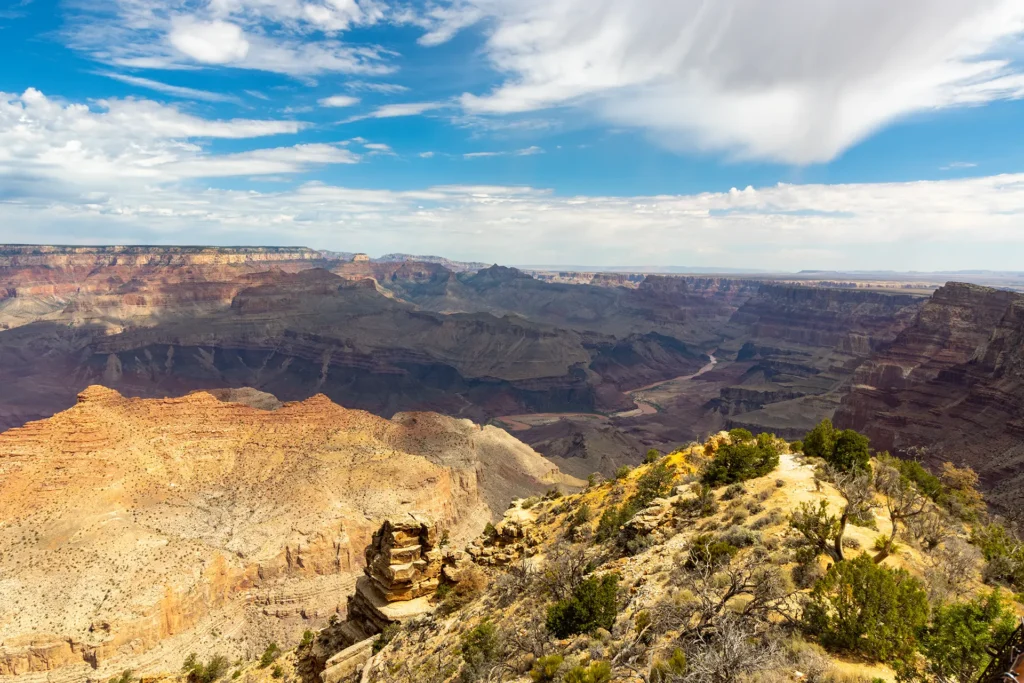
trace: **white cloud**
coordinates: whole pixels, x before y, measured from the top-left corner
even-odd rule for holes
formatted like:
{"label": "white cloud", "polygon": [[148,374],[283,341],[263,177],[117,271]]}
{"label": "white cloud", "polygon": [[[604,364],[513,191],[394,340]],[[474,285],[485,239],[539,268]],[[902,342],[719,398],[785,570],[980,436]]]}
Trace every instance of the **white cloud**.
{"label": "white cloud", "polygon": [[[6,196],[0,204],[0,241],[14,241],[28,230],[40,242],[118,242],[300,244],[324,248],[353,247],[373,253],[403,250],[485,261],[594,265],[683,265],[789,269],[810,268],[1017,269],[1024,256],[1024,174],[920,182],[829,185],[779,185],[686,195],[642,196],[561,196],[541,188],[492,186],[444,186],[405,191],[355,189],[314,183],[274,191],[228,190],[194,186],[186,180],[199,176],[262,174],[272,179],[317,164],[356,161],[341,145],[305,145],[212,156],[191,142],[167,138],[161,118],[176,119],[181,115],[166,108],[146,110],[128,120],[144,122],[124,132],[104,113],[57,105],[31,94],[0,104],[0,175]],[[192,122],[190,127],[204,131],[210,123]]]}
{"label": "white cloud", "polygon": [[1000,56],[999,49],[1024,32],[1024,5],[1018,0],[901,0],[775,0],[644,0],[475,0],[472,5],[487,15],[493,26],[484,49],[494,67],[507,79],[489,94],[465,94],[461,102],[469,113],[504,114],[575,105],[612,123],[643,128],[662,144],[673,148],[725,151],[742,158],[768,159],[801,164],[827,161],[889,123],[916,112],[1024,96],[1024,76],[1009,56]]}
{"label": "white cloud", "polygon": [[408,92],[409,88],[405,86],[397,84],[380,82],[371,82],[356,80],[346,82],[345,87],[354,91],[363,91],[374,92],[384,94],[395,94]]}
{"label": "white cloud", "polygon": [[5,197],[23,193],[29,196],[117,190],[133,186],[151,188],[189,178],[296,173],[318,165],[355,163],[360,157],[340,145],[308,144],[221,154],[210,153],[203,139],[245,139],[296,133],[306,125],[301,122],[245,119],[209,120],[184,113],[173,107],[146,100],[101,100],[92,107],[53,100],[31,88],[21,95],[0,93],[0,185],[5,186]]}
{"label": "white cloud", "polygon": [[351,117],[341,122],[348,123],[366,119],[377,119],[392,118],[421,115],[427,112],[443,108],[448,105],[441,102],[416,102],[412,103],[404,103],[384,105],[366,114]]}
{"label": "white cloud", "polygon": [[181,98],[214,102],[238,102],[237,98],[232,96],[193,88],[172,85],[146,78],[110,72],[98,72],[104,76],[128,84],[160,92]]}
{"label": "white cloud", "polygon": [[977,166],[977,164],[973,162],[967,162],[955,161],[957,162],[952,162],[939,168],[943,171],[953,170],[973,168]]}
{"label": "white cloud", "polygon": [[202,22],[190,17],[180,17],[172,21],[172,28],[168,37],[169,41],[178,51],[200,63],[222,65],[241,61],[248,55],[250,45],[241,28],[234,24],[223,21]]}
{"label": "white cloud", "polygon": [[421,158],[427,159],[432,158],[435,156],[435,152],[431,151],[424,151],[426,152],[422,152],[417,155]]}
{"label": "white cloud", "polygon": [[531,156],[545,153],[544,149],[538,146],[531,146],[526,148],[521,149],[510,152],[501,152],[491,151],[468,153],[463,155],[464,158],[469,159],[486,157],[505,156],[509,155],[516,156]]}
{"label": "white cloud", "polygon": [[422,46],[435,46],[447,42],[459,31],[480,21],[485,15],[485,11],[470,0],[454,0],[448,4],[431,3],[418,12],[407,10],[396,17],[396,22],[411,24],[426,30],[417,42]]}
{"label": "white cloud", "polygon": [[360,98],[344,95],[335,95],[318,100],[321,106],[339,108],[353,106],[360,102]]}
{"label": "white cloud", "polygon": [[261,70],[306,78],[326,73],[383,75],[395,69],[384,62],[391,56],[376,46],[350,45],[339,40],[338,34],[354,26],[372,25],[385,18],[384,6],[376,0],[209,0],[198,3],[191,0],[68,0],[71,12],[66,33],[70,45],[105,63],[134,68],[180,69],[200,65],[225,66]]}
{"label": "white cloud", "polygon": [[383,143],[365,143],[363,146],[367,149],[380,152],[391,152],[392,148],[388,145]]}

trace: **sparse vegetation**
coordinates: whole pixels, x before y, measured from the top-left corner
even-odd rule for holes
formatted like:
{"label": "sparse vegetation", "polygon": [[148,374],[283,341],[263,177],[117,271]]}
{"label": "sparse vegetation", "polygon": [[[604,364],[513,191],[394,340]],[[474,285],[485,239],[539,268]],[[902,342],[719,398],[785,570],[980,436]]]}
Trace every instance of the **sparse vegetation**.
{"label": "sparse vegetation", "polygon": [[474,681],[483,678],[496,665],[500,651],[500,644],[495,626],[489,621],[485,621],[461,635],[459,649],[464,665],[461,677],[463,681]]}
{"label": "sparse vegetation", "polygon": [[134,675],[134,671],[130,669],[126,669],[118,676],[113,677],[109,679],[108,683],[132,683],[136,680]]}
{"label": "sparse vegetation", "polygon": [[597,662],[592,662],[589,666],[577,665],[568,670],[565,674],[563,678],[564,683],[610,683],[612,671],[609,662],[599,661]]}
{"label": "sparse vegetation", "polygon": [[259,668],[266,668],[276,661],[281,654],[281,650],[276,643],[270,643],[261,655],[259,662]]}
{"label": "sparse vegetation", "polygon": [[205,662],[201,661],[196,654],[192,653],[186,657],[181,670],[186,676],[189,683],[212,683],[222,678],[227,672],[230,666],[227,658],[221,655],[213,655]]}

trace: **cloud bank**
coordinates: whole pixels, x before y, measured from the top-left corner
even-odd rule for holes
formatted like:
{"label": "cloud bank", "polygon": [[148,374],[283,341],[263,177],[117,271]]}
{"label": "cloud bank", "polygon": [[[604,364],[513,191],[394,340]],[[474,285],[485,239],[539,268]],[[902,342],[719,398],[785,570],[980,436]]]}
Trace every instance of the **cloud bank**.
{"label": "cloud bank", "polygon": [[1024,33],[1024,5],[1018,0],[858,0],[714,0],[475,0],[472,9],[489,17],[490,27],[484,53],[505,80],[490,92],[464,94],[461,104],[473,113],[508,114],[562,106],[584,107],[609,122],[646,129],[656,141],[670,148],[725,151],[733,156],[803,164],[828,161],[887,124],[918,112],[1024,96],[1024,71],[1012,59],[1011,41]]}

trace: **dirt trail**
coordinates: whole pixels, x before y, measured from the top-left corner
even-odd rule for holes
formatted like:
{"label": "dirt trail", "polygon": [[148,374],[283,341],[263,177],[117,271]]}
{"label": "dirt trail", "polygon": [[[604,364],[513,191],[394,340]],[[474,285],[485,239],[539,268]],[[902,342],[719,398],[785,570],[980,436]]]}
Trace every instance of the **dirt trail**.
{"label": "dirt trail", "polygon": [[563,418],[592,419],[600,421],[606,421],[611,418],[625,418],[657,413],[659,408],[642,395],[643,392],[670,384],[687,382],[710,371],[716,366],[718,361],[714,355],[716,349],[708,353],[709,362],[695,373],[688,375],[659,381],[639,388],[624,392],[637,406],[632,409],[608,415],[593,413],[539,413],[502,416],[495,419],[512,431],[524,431],[536,426],[551,423]]}

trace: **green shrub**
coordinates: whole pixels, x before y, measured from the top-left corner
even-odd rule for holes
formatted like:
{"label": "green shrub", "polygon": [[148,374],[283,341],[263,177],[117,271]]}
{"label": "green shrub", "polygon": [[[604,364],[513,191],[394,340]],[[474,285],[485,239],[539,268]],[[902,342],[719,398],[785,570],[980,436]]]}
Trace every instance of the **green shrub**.
{"label": "green shrub", "polygon": [[577,665],[566,672],[563,678],[564,683],[609,683],[611,680],[611,665],[607,662],[602,661],[592,662],[589,666]]}
{"label": "green shrub", "polygon": [[706,566],[714,569],[718,569],[729,564],[733,558],[738,552],[738,548],[727,542],[710,534],[701,534],[692,540],[685,565],[688,570]]}
{"label": "green shrub", "polygon": [[129,669],[126,669],[118,676],[113,677],[109,679],[108,683],[132,683],[135,679],[133,670]]}
{"label": "green shrub", "polygon": [[376,654],[389,644],[397,635],[400,629],[398,624],[390,624],[377,636],[372,645],[372,653]]}
{"label": "green shrub", "polygon": [[[488,522],[485,526],[483,531],[483,535],[487,540],[492,542],[496,539],[498,535],[495,527],[492,522]],[[524,506],[525,508],[525,501]]]}
{"label": "green shrub", "polygon": [[[712,486],[736,483],[763,476],[774,470],[779,465],[779,451],[775,444],[775,436],[770,434],[759,434],[757,439],[735,440],[730,444],[724,444],[717,449],[712,460],[707,463],[702,478],[703,483]],[[730,435],[734,432],[746,430],[733,430]]]}
{"label": "green shrub", "polygon": [[592,511],[588,503],[584,502],[580,506],[570,518],[569,528],[575,528],[589,522],[593,517]]}
{"label": "green shrub", "polygon": [[553,654],[540,657],[535,663],[530,672],[530,679],[536,683],[551,683],[556,680],[558,673],[562,666],[564,659],[561,655]]}
{"label": "green shrub", "polygon": [[259,668],[266,668],[275,661],[282,653],[280,647],[275,643],[270,643],[261,656],[259,663]]}
{"label": "green shrub", "polygon": [[499,657],[499,642],[495,626],[488,619],[483,622],[462,634],[460,638],[460,651],[462,658],[469,670],[477,674],[481,673]]}
{"label": "green shrub", "polygon": [[677,647],[670,658],[666,660],[659,660],[654,663],[649,676],[650,683],[669,683],[669,681],[677,680],[683,677],[687,670],[687,659],[683,650]]}
{"label": "green shrub", "polygon": [[647,507],[655,499],[667,495],[671,490],[675,474],[675,468],[665,463],[658,463],[649,467],[637,481],[637,490],[627,503],[635,512]]}
{"label": "green shrub", "polygon": [[283,671],[280,665],[274,665],[271,671],[271,676],[275,679],[279,679],[283,677]]}
{"label": "green shrub", "polygon": [[916,633],[927,624],[929,607],[926,594],[920,582],[903,570],[892,570],[877,564],[865,553],[854,559],[833,564],[822,578],[817,581],[804,611],[803,619],[808,632],[816,636],[826,648],[859,654],[877,661],[888,662],[911,659],[917,645]]}
{"label": "green shrub", "polygon": [[1004,583],[1018,589],[1024,587],[1024,545],[1009,531],[1001,525],[993,523],[982,527],[976,527],[972,532],[971,543],[977,545],[987,563],[982,575],[988,583]]}
{"label": "green shrub", "polygon": [[632,517],[633,512],[624,505],[622,506],[611,506],[605,509],[599,521],[595,536],[596,542],[603,542],[612,539],[616,537],[622,525]]}
{"label": "green shrub", "polygon": [[803,453],[804,449],[804,445],[801,440],[797,440],[790,443],[790,448],[791,452],[796,453]]}
{"label": "green shrub", "polygon": [[614,625],[617,609],[616,603],[619,577],[614,574],[608,574],[601,577],[590,576],[574,589],[572,596],[557,602],[548,608],[546,623],[547,629],[558,638],[566,638],[572,635],[583,633],[591,633],[599,628],[611,630]]}
{"label": "green shrub", "polygon": [[696,482],[690,486],[695,496],[694,498],[685,498],[673,504],[682,514],[695,514],[701,517],[709,516],[718,511],[718,502],[711,487],[709,485]]}
{"label": "green shrub", "polygon": [[623,465],[616,470],[614,477],[617,480],[621,480],[626,478],[630,474],[632,470],[629,466]]}
{"label": "green shrub", "polygon": [[836,430],[830,420],[825,419],[811,430],[802,441],[803,453],[809,456],[821,458],[837,469],[844,472],[867,471],[870,467],[870,442],[867,437],[853,430]]}
{"label": "green shrub", "polygon": [[943,487],[939,478],[932,474],[920,463],[916,461],[892,457],[890,462],[898,469],[902,476],[913,482],[921,493],[936,502],[942,501]]}
{"label": "green shrub", "polygon": [[312,644],[315,636],[311,630],[304,631],[302,639],[300,643],[300,647],[307,647]]}
{"label": "green shrub", "polygon": [[1016,628],[1016,617],[996,590],[988,595],[980,596],[969,602],[938,606],[935,610],[931,626],[923,631],[921,638],[921,650],[928,660],[929,674],[940,680],[973,681],[991,662],[990,648],[1000,648]]}
{"label": "green shrub", "polygon": [[644,464],[652,464],[658,461],[662,457],[662,453],[656,449],[648,449],[644,459]]}
{"label": "green shrub", "polygon": [[[616,538],[621,527],[631,519],[636,513],[650,505],[652,501],[669,493],[676,472],[673,467],[664,463],[658,463],[649,467],[637,481],[637,490],[627,501],[620,506],[611,506],[605,509],[599,521],[595,537],[596,542],[603,542]],[[624,543],[634,539],[621,539]]]}
{"label": "green shrub", "polygon": [[227,672],[229,665],[228,659],[221,655],[214,655],[205,663],[198,659],[196,654],[192,653],[185,660],[182,667],[182,671],[186,676],[189,683],[212,683],[223,677]]}

